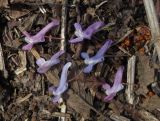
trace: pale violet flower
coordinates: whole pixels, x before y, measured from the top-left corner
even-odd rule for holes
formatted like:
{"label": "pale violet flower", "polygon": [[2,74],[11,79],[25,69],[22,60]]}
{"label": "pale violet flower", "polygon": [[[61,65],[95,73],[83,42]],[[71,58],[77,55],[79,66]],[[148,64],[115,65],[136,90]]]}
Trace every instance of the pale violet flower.
{"label": "pale violet flower", "polygon": [[87,29],[83,30],[82,29],[81,25],[79,23],[75,23],[74,25],[75,29],[75,34],[77,37],[77,38],[69,40],[70,43],[75,43],[83,41],[85,39],[86,39],[90,40],[92,35],[93,34],[97,32],[99,28],[100,28],[105,25],[104,24],[104,23],[100,21],[96,22],[89,26]]}
{"label": "pale violet flower", "polygon": [[62,94],[67,90],[68,86],[67,77],[67,73],[69,68],[72,64],[73,63],[69,62],[65,64],[63,68],[60,80],[58,87],[55,87],[53,86],[49,88],[49,92],[53,94],[54,96],[53,101],[52,99],[53,103],[55,103],[59,102]]}
{"label": "pale violet flower", "polygon": [[34,44],[38,43],[43,42],[45,41],[45,37],[44,37],[47,32],[53,27],[59,25],[59,20],[53,19],[55,20],[51,20],[53,21],[48,24],[41,30],[35,35],[31,36],[27,31],[22,32],[25,36],[25,40],[28,44],[22,47],[23,50],[31,50]]}
{"label": "pale violet flower", "polygon": [[83,71],[85,73],[90,73],[92,70],[94,65],[96,64],[104,61],[104,55],[107,50],[108,50],[112,43],[112,40],[109,40],[105,42],[105,43],[99,50],[96,54],[95,56],[91,57],[89,57],[88,53],[84,52],[81,53],[81,56],[84,60],[85,58],[84,63],[88,65]]}
{"label": "pale violet flower", "polygon": [[124,87],[122,84],[122,79],[124,68],[123,66],[120,66],[116,73],[114,80],[114,83],[112,87],[110,85],[106,83],[101,87],[104,89],[107,96],[104,98],[104,101],[108,102],[109,101],[113,99],[116,95],[116,93],[123,89]]}
{"label": "pale violet flower", "polygon": [[59,63],[60,62],[59,57],[60,56],[64,53],[64,50],[61,50],[55,54],[51,57],[52,58],[46,61],[45,60],[44,58],[39,58],[36,62],[36,64],[40,67],[36,70],[40,73],[44,73],[48,71],[52,66]]}

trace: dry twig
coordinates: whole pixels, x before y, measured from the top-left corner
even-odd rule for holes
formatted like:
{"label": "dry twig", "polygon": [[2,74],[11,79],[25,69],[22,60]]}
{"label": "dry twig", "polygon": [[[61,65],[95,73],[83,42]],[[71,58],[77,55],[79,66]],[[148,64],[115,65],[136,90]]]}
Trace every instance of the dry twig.
{"label": "dry twig", "polygon": [[66,48],[65,49],[66,43],[66,33],[67,19],[67,10],[68,0],[64,0],[63,2],[62,11],[61,24],[61,38],[63,38],[61,41],[61,50],[65,50]]}
{"label": "dry twig", "polygon": [[147,16],[150,28],[151,28],[152,39],[154,42],[155,40],[154,45],[157,51],[159,62],[160,60],[160,40],[158,39],[160,36],[160,32],[158,20],[156,14],[154,5],[153,0],[143,0]]}
{"label": "dry twig", "polygon": [[128,103],[133,104],[134,100],[134,91],[133,93],[134,90],[133,89],[135,77],[135,68],[136,56],[132,56],[128,61],[127,74],[127,81],[128,85],[126,91],[126,96]]}
{"label": "dry twig", "polygon": [[8,73],[5,67],[4,59],[3,55],[3,51],[1,46],[1,42],[0,44],[0,71],[4,72],[3,73],[5,78],[9,77],[8,76]]}

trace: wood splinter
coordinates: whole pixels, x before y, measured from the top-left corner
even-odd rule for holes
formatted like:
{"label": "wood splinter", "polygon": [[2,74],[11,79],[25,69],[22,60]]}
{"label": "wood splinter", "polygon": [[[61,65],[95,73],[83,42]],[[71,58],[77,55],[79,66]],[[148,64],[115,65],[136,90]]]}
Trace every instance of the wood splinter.
{"label": "wood splinter", "polygon": [[126,96],[128,103],[133,104],[134,102],[134,92],[133,88],[134,90],[133,86],[134,87],[135,73],[135,68],[136,56],[132,56],[128,61],[127,72],[127,86],[125,94],[126,92]]}

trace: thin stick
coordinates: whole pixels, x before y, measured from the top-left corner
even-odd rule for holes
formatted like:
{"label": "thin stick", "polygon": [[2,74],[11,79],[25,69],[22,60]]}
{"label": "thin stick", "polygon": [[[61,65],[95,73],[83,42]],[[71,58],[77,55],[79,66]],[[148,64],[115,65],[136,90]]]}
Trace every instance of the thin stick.
{"label": "thin stick", "polygon": [[[65,38],[61,40],[61,50],[67,51],[66,50],[66,33],[67,29],[66,31],[67,19],[67,10],[68,0],[63,0],[62,12],[61,23],[62,21],[61,26],[61,38]],[[66,113],[66,106],[64,103],[63,106],[61,108],[61,113]],[[59,120],[62,121],[66,121],[66,118],[64,117],[59,117]]]}
{"label": "thin stick", "polygon": [[4,75],[5,79],[6,78],[8,77],[8,73],[5,67],[4,59],[3,54],[3,52],[2,47],[0,42],[0,71],[2,71]]}
{"label": "thin stick", "polygon": [[157,52],[159,61],[160,61],[160,40],[158,39],[160,36],[160,32],[158,20],[156,14],[154,5],[153,0],[143,0],[147,16],[150,28],[151,28],[152,40],[153,41],[155,41],[154,44],[155,47]]}
{"label": "thin stick", "polygon": [[135,68],[136,56],[132,56],[128,61],[127,72],[127,85],[128,83],[126,91],[126,96],[128,103],[133,104],[134,100],[134,91],[133,93],[134,90],[133,89],[135,77]]}
{"label": "thin stick", "polygon": [[66,50],[66,32],[67,18],[67,10],[68,0],[64,0],[63,2],[62,11],[61,24],[61,38],[65,38],[62,40],[61,41],[61,50]]}

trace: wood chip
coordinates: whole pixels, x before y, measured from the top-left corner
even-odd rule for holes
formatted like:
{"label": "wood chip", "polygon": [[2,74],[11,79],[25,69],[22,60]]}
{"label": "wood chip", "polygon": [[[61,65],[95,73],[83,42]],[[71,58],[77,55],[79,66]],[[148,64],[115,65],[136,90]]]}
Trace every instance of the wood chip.
{"label": "wood chip", "polygon": [[134,90],[133,86],[134,88],[135,74],[135,70],[136,56],[131,56],[133,57],[129,58],[127,68],[127,86],[125,94],[126,92],[126,98],[128,102],[128,103],[133,104],[134,100],[134,92],[133,88]]}
{"label": "wood chip", "polygon": [[26,65],[27,65],[26,56],[26,52],[24,51],[19,51],[19,53],[18,51],[21,62],[21,67],[16,70],[15,73],[17,75],[18,75],[23,72],[27,70]]}
{"label": "wood chip", "polygon": [[30,98],[32,95],[32,93],[29,94],[22,98],[23,97],[19,97],[16,101],[17,104],[19,104]]}

